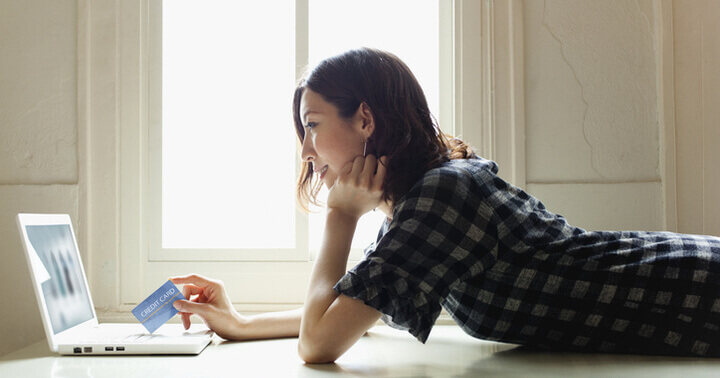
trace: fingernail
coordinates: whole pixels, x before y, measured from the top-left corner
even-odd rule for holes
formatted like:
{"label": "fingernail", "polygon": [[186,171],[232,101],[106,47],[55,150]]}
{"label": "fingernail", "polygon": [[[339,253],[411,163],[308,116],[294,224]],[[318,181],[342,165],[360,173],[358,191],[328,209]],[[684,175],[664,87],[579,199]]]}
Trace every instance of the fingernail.
{"label": "fingernail", "polygon": [[180,310],[181,308],[180,309],[181,305],[180,302],[176,301],[173,304],[173,306],[175,309]]}

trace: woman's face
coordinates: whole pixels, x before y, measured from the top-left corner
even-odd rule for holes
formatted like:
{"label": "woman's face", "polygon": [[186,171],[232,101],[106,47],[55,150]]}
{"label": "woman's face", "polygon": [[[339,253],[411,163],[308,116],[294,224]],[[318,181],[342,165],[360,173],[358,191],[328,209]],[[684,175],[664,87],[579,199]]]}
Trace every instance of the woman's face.
{"label": "woman's face", "polygon": [[310,162],[314,171],[328,188],[332,187],[339,174],[347,164],[353,162],[357,156],[362,156],[366,137],[366,122],[360,110],[348,120],[341,118],[336,107],[323,99],[321,95],[306,88],[302,95],[300,105],[300,117],[303,124],[305,134],[302,145],[302,161]]}

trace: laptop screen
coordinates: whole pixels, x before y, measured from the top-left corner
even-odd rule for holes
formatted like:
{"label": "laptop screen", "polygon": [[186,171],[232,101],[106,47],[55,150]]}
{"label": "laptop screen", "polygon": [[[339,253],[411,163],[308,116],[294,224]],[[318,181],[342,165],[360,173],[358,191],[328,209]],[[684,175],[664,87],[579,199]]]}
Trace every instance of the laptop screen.
{"label": "laptop screen", "polygon": [[41,286],[54,334],[57,334],[93,318],[91,304],[84,280],[70,226],[61,224],[59,225],[26,225],[27,236],[45,269]]}

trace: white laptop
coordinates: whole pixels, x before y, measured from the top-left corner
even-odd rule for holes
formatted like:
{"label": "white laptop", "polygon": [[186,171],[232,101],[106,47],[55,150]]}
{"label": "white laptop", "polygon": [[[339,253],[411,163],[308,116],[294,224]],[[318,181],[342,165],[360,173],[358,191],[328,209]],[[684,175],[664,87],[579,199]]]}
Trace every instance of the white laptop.
{"label": "white laptop", "polygon": [[67,214],[18,214],[17,219],[34,289],[38,303],[49,346],[53,351],[66,355],[99,355],[164,354],[199,354],[211,341],[213,333],[203,326],[194,325],[186,332],[180,324],[165,324],[151,334],[140,324],[99,324],[96,315],[70,218]]}

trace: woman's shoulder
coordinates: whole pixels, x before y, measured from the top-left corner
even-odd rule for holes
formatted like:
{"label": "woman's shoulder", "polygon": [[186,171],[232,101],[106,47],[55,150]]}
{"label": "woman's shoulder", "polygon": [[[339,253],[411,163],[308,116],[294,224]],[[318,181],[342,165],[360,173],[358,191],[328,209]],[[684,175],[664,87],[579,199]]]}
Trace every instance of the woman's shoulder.
{"label": "woman's shoulder", "polygon": [[420,203],[428,203],[447,202],[461,203],[467,200],[478,200],[482,197],[490,195],[492,191],[491,188],[496,186],[498,167],[495,162],[481,158],[473,158],[469,159],[457,159],[446,162],[441,165],[426,172],[423,176],[398,203],[399,207],[409,206],[413,207]]}
{"label": "woman's shoulder", "polygon": [[496,177],[498,170],[498,165],[493,161],[477,157],[479,158],[459,159],[455,159],[444,163],[440,166],[429,170],[418,183],[421,186],[448,186],[453,187],[459,185],[468,185],[473,182],[492,180]]}
{"label": "woman's shoulder", "polygon": [[498,165],[493,161],[479,157],[474,158],[460,159],[456,159],[445,162],[439,167],[430,170],[428,173],[434,173],[433,171],[441,174],[463,173],[467,172],[472,173],[476,173],[482,171],[489,171],[494,174],[498,174]]}

